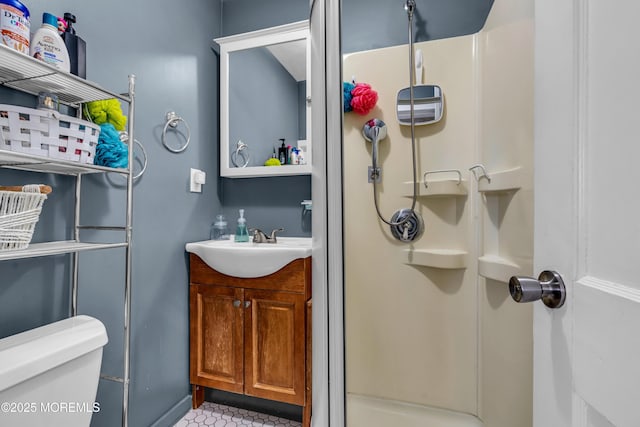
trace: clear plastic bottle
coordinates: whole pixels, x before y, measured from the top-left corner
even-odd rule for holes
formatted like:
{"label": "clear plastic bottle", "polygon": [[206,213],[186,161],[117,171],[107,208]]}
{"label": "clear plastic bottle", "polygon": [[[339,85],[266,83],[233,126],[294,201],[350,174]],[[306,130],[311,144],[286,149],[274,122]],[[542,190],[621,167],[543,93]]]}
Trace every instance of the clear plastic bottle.
{"label": "clear plastic bottle", "polygon": [[210,239],[215,240],[228,240],[230,237],[227,225],[227,222],[224,215],[220,214],[216,216],[216,220],[213,224],[211,228]]}
{"label": "clear plastic bottle", "polygon": [[237,223],[236,233],[234,237],[234,242],[249,242],[249,237],[248,230],[246,224],[246,220],[244,217],[244,209],[240,209],[239,212],[240,217],[238,218]]}

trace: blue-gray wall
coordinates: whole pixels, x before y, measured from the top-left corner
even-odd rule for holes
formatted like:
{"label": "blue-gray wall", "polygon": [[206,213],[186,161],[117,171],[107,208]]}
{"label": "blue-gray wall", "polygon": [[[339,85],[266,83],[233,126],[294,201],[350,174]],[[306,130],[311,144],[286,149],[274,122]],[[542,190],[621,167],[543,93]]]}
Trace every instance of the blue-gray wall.
{"label": "blue-gray wall", "polygon": [[[311,198],[311,183],[310,176],[290,176],[285,177],[249,178],[223,178],[221,185],[221,197],[224,208],[223,212],[227,217],[231,227],[234,227],[238,214],[238,209],[245,209],[248,226],[262,229],[268,232],[275,228],[285,227],[284,236],[311,236],[310,218],[308,214],[303,216],[300,201]],[[267,1],[249,0],[224,0],[222,8],[222,34],[226,36],[309,19],[309,0],[271,0]]]}
{"label": "blue-gray wall", "polygon": [[[408,20],[407,13],[404,9],[405,1],[401,0],[390,1],[386,0],[342,0],[342,31],[341,36],[343,53],[348,53],[399,45],[408,44]],[[482,28],[493,3],[493,0],[415,0],[416,6],[414,17],[414,41],[425,41],[452,37],[475,33]]]}
{"label": "blue-gray wall", "polygon": [[[137,75],[136,138],[146,147],[149,162],[146,174],[135,184],[134,203],[130,426],[145,427],[150,425],[169,426],[190,408],[188,369],[188,276],[184,242],[206,239],[213,216],[221,207],[216,183],[218,172],[218,61],[211,49],[213,38],[220,36],[221,5],[219,0],[194,0],[178,4],[169,0],[112,1],[99,7],[95,3],[78,0],[27,0],[33,18],[32,30],[39,28],[44,10],[60,16],[67,10],[78,17],[77,32],[87,41],[88,78],[116,92],[127,91],[127,74]],[[66,317],[68,312],[69,255],[0,263],[0,338]],[[82,253],[79,310],[103,320],[108,329],[110,340],[103,357],[103,373],[122,376],[122,303],[124,291],[123,249]],[[37,182],[49,182],[55,189],[44,209],[34,241],[72,238],[73,178],[0,170],[0,180],[3,184]],[[121,176],[94,176],[83,182],[84,209],[82,223],[122,224],[124,205]],[[192,130],[191,146],[181,154],[172,154],[162,146],[160,137],[166,111],[174,110],[187,120]],[[92,425],[110,427],[121,424],[121,384],[100,381],[97,400],[102,410],[94,416]],[[203,194],[188,192],[189,167],[203,169],[208,175]],[[2,90],[0,102],[29,104],[32,99]]]}

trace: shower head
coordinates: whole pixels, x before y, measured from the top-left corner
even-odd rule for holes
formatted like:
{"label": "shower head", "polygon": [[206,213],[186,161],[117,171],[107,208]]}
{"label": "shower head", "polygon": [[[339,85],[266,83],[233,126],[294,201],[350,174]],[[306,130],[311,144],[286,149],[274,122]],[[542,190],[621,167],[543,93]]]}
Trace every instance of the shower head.
{"label": "shower head", "polygon": [[412,19],[413,15],[416,5],[415,0],[407,0],[405,4],[404,9],[407,11],[409,19]]}
{"label": "shower head", "polygon": [[370,142],[377,142],[387,137],[387,130],[386,125],[383,121],[379,119],[374,118],[367,121],[363,127],[362,132],[365,139]]}

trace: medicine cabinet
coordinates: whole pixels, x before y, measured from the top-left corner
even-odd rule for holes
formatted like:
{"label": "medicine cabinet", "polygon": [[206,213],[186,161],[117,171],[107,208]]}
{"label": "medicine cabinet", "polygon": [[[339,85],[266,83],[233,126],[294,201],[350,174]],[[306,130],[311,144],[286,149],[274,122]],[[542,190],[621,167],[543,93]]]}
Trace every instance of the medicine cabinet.
{"label": "medicine cabinet", "polygon": [[[222,177],[247,177],[301,175],[311,174],[310,107],[310,69],[309,24],[307,20],[294,23],[216,39],[220,47],[220,173]],[[302,154],[302,164],[289,164],[277,166],[264,166],[266,161],[274,155],[278,159],[283,137],[285,146],[299,149]]]}

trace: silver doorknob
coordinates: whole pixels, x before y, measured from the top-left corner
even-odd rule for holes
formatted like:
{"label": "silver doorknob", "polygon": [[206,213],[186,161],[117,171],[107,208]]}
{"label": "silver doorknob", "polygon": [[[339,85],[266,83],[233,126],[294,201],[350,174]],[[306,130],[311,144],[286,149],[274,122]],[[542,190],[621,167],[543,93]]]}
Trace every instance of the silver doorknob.
{"label": "silver doorknob", "polygon": [[509,281],[509,290],[512,298],[519,303],[523,303],[541,300],[548,308],[559,308],[564,304],[566,297],[566,289],[562,278],[559,273],[552,271],[543,271],[539,276],[537,280],[531,277],[517,276],[512,276]]}

